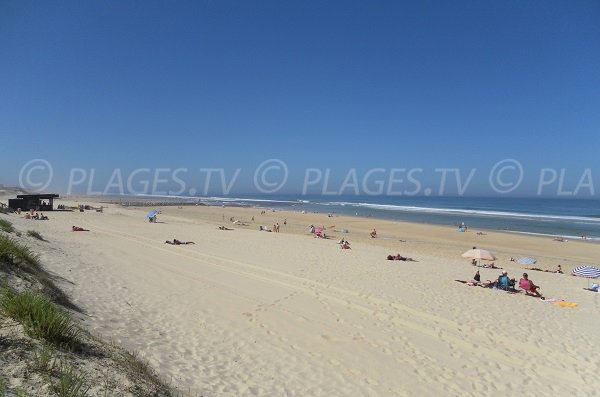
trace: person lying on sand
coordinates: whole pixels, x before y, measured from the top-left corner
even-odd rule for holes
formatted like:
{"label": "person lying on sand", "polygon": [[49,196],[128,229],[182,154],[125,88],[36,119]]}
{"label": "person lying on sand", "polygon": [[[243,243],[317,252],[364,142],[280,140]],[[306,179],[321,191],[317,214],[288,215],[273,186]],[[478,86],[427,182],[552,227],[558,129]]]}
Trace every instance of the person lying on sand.
{"label": "person lying on sand", "polygon": [[230,231],[235,229],[228,228],[224,226],[219,226],[218,229],[221,230],[226,230]]}
{"label": "person lying on sand", "polygon": [[478,235],[488,235],[486,233],[480,232],[475,233]]}
{"label": "person lying on sand", "polygon": [[552,273],[563,274],[562,268],[559,264],[556,270],[551,270],[543,269],[536,267],[530,267],[524,269],[535,271],[547,272]]}
{"label": "person lying on sand", "polygon": [[543,296],[537,291],[540,287],[535,285],[532,281],[528,279],[528,275],[527,273],[523,273],[523,278],[520,279],[519,283],[519,287],[525,291],[526,295],[533,295],[541,298]]}
{"label": "person lying on sand", "polygon": [[389,255],[387,256],[387,260],[392,260],[409,261],[414,262],[416,261],[412,258],[408,257],[404,257],[399,253],[396,255]]}
{"label": "person lying on sand", "polygon": [[475,266],[484,268],[497,269],[503,269],[501,268],[496,266],[495,263],[490,263],[492,264],[476,264]]}
{"label": "person lying on sand", "polygon": [[76,226],[72,226],[72,231],[90,231],[87,229],[85,229],[81,227]]}
{"label": "person lying on sand", "polygon": [[568,242],[568,240],[562,237],[556,237],[552,239],[554,240],[552,241],[563,242]]}
{"label": "person lying on sand", "polygon": [[340,248],[343,249],[351,249],[349,242],[345,241],[344,242],[344,243],[340,245]]}
{"label": "person lying on sand", "polygon": [[166,243],[164,244],[177,245],[182,245],[195,244],[195,242],[189,241],[182,241],[175,239],[173,239],[173,241],[168,240],[164,242]]}

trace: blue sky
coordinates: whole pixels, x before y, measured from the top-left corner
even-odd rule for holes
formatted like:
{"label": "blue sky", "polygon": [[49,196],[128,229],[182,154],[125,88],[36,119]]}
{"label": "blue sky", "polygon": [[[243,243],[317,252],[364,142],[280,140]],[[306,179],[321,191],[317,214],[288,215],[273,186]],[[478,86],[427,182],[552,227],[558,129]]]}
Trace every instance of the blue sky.
{"label": "blue sky", "polygon": [[231,193],[252,192],[252,173],[263,160],[278,158],[288,165],[289,180],[279,193],[300,191],[307,167],[329,168],[338,188],[351,168],[355,168],[359,177],[372,168],[422,168],[422,186],[438,186],[437,168],[459,168],[466,178],[470,169],[478,169],[467,194],[489,194],[487,173],[504,158],[518,159],[524,170],[524,183],[515,193],[530,194],[538,188],[541,168],[566,169],[566,180],[572,187],[589,168],[600,192],[600,21],[599,1],[477,1],[367,2],[265,1],[259,2],[207,1],[7,2],[0,3],[0,153],[1,183],[17,185],[22,165],[38,157],[51,163],[55,174],[50,188],[65,191],[71,168],[96,169],[93,184],[102,191],[116,167],[126,176],[138,168],[187,168],[185,184],[203,190],[202,168],[223,168],[229,177],[240,167],[241,171]]}

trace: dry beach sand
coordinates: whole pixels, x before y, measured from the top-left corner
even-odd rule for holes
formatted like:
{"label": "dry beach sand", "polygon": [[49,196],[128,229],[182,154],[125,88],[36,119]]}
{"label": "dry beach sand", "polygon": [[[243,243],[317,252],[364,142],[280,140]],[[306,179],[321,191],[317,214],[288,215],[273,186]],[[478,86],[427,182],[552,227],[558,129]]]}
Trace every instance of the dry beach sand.
{"label": "dry beach sand", "polygon": [[[466,396],[473,395],[586,396],[600,395],[599,294],[584,290],[589,280],[551,273],[527,272],[546,297],[576,302],[578,307],[562,307],[530,297],[456,283],[454,279],[471,279],[477,269],[459,255],[473,246],[491,250],[500,258],[496,263],[518,280],[524,269],[507,258],[527,255],[539,258],[538,266],[551,269],[560,263],[565,271],[578,264],[596,263],[600,258],[598,244],[581,241],[557,242],[545,238],[488,231],[478,236],[475,229],[461,234],[448,227],[394,222],[363,218],[267,211],[263,216],[260,209],[193,206],[160,208],[159,223],[151,224],[144,219],[150,208],[126,208],[104,204],[104,212],[49,212],[50,221],[33,221],[10,214],[11,222],[40,232],[49,241],[41,259],[50,271],[64,279],[61,285],[86,312],[84,324],[90,330],[141,353],[159,373],[183,389],[207,396]],[[333,239],[316,239],[309,235],[307,225],[325,226]],[[385,256],[398,253],[414,258],[417,262],[386,261]],[[172,246],[164,243],[166,239],[194,240],[196,245]],[[281,233],[258,232],[258,225],[270,227],[279,221]],[[500,270],[480,269],[483,280],[497,278]],[[352,250],[341,250],[335,242],[343,236],[351,242]],[[229,217],[249,222],[247,227],[230,224]],[[72,224],[88,228],[90,232],[71,232]],[[379,237],[371,240],[367,233],[375,227]],[[80,198],[78,202],[94,205],[94,198]],[[73,205],[75,198],[55,203]],[[217,231],[220,224],[236,230]],[[347,235],[335,230],[348,229]]]}

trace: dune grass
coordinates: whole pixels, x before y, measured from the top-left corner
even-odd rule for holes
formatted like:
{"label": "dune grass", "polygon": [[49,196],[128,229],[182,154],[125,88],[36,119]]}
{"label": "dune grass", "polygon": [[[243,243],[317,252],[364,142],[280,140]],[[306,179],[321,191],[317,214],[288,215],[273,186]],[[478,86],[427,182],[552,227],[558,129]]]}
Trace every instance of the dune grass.
{"label": "dune grass", "polygon": [[20,265],[27,264],[36,266],[39,265],[38,256],[27,246],[21,243],[15,239],[4,235],[0,235],[0,261],[10,265]]}
{"label": "dune grass", "polygon": [[21,277],[29,278],[41,284],[43,293],[49,296],[53,301],[73,310],[80,311],[78,307],[72,303],[66,294],[54,284],[50,276],[42,267],[39,262],[39,257],[27,245],[20,243],[17,239],[4,235],[0,235],[0,271],[4,271],[10,273],[15,273]]}
{"label": "dune grass", "polygon": [[25,333],[30,337],[43,339],[52,345],[70,347],[77,342],[80,330],[72,320],[69,314],[40,293],[30,292],[15,293],[5,290],[0,297],[0,310],[7,316],[19,322],[24,328]]}
{"label": "dune grass", "polygon": [[33,368],[37,371],[46,374],[51,372],[54,368],[56,360],[56,352],[54,348],[50,345],[44,343],[34,354],[33,361]]}
{"label": "dune grass", "polygon": [[59,397],[82,397],[87,396],[90,388],[87,381],[85,374],[77,374],[74,370],[72,366],[64,366],[59,370],[57,382],[52,382],[51,389],[54,394]]}
{"label": "dune grass", "polygon": [[1,230],[7,233],[12,233],[15,231],[14,227],[11,222],[5,219],[0,219],[0,230]]}
{"label": "dune grass", "polygon": [[32,237],[38,240],[42,241],[46,241],[40,233],[36,231],[32,230],[29,230],[26,232],[27,236]]}

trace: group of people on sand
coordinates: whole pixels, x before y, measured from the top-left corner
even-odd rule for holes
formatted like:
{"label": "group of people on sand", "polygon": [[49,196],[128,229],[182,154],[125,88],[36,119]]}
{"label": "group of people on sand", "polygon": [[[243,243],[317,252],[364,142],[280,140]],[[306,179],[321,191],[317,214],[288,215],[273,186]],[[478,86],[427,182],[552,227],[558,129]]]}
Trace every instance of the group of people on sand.
{"label": "group of people on sand", "polygon": [[40,213],[31,211],[26,213],[25,214],[25,219],[44,220],[49,220],[49,218],[42,213]]}
{"label": "group of people on sand", "polygon": [[[480,286],[486,288],[500,289],[511,292],[517,292],[516,287],[516,278],[510,278],[507,271],[503,271],[496,280],[488,280],[485,282],[481,282],[481,276],[478,269],[471,282],[464,282],[472,286]],[[543,299],[543,297],[539,292],[540,287],[531,281],[527,273],[523,273],[522,278],[519,280],[518,287],[525,292],[526,295],[539,297]],[[462,282],[461,280],[456,280]]]}

